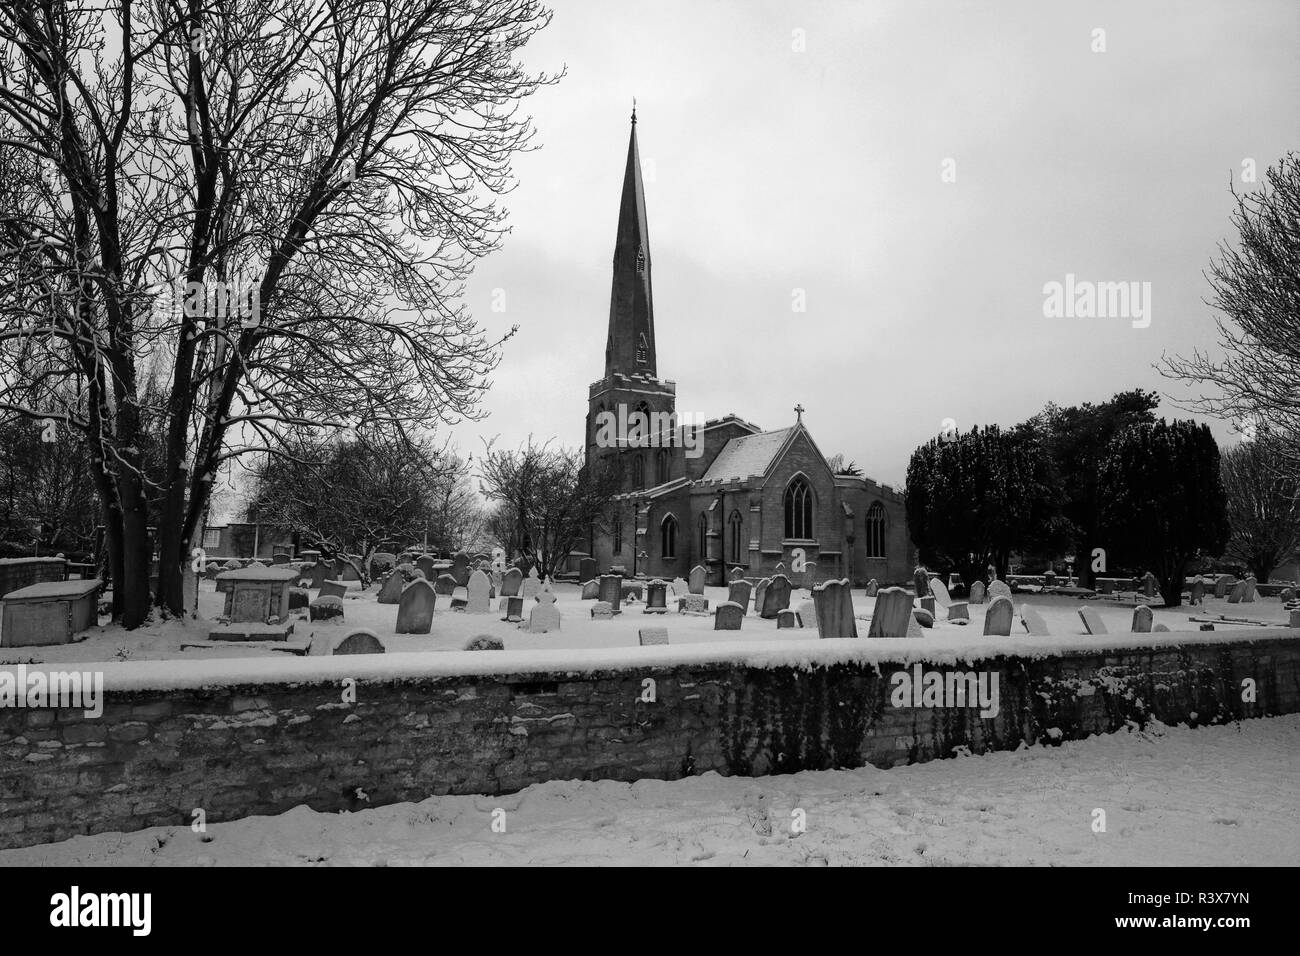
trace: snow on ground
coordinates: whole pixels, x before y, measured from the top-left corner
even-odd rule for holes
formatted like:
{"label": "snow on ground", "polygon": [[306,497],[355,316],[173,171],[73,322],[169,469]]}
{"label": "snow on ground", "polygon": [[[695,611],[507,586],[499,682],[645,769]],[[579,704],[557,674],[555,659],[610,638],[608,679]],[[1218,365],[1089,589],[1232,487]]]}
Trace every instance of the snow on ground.
{"label": "snow on ground", "polygon": [[[175,827],[76,838],[61,843],[0,852],[0,866],[33,865],[681,865],[954,865],[987,864],[1145,866],[1160,865],[1295,865],[1300,862],[1300,714],[1199,729],[1157,727],[1046,747],[936,761],[899,768],[812,772],[761,778],[725,778],[713,773],[674,782],[549,782],[512,795],[443,797],[350,813],[318,813],[300,806],[284,814],[209,825],[206,835]],[[806,815],[806,833],[791,833],[796,808]],[[1092,832],[1095,809],[1105,810],[1106,833]],[[492,832],[493,811],[503,809],[506,833]]]}
{"label": "snow on ground", "polygon": [[[740,632],[714,632],[712,615],[686,616],[671,610],[665,615],[643,614],[643,604],[624,604],[624,612],[611,620],[591,620],[589,612],[593,601],[582,601],[578,585],[555,585],[563,625],[560,631],[536,636],[500,619],[494,599],[492,614],[472,614],[449,610],[450,599],[440,595],[431,635],[396,635],[397,606],[376,603],[376,585],[364,593],[351,581],[343,624],[298,622],[294,638],[310,637],[321,628],[343,636],[352,628],[370,628],[379,635],[389,653],[460,650],[468,639],[483,633],[501,638],[507,650],[535,650],[636,647],[639,627],[666,626],[673,645],[717,642],[723,636],[734,642],[817,641],[816,628],[777,631],[775,620],[763,620],[750,609]],[[216,593],[214,582],[202,581],[198,608],[204,620],[150,625],[129,632],[117,626],[92,627],[83,640],[67,645],[0,648],[0,664],[132,661],[171,658],[188,660],[221,657],[288,657],[283,652],[238,646],[209,649],[182,649],[182,642],[206,639],[209,626],[223,611],[224,595]],[[1086,634],[1077,611],[1086,604],[1097,609],[1110,634],[1128,634],[1134,606],[1028,593],[1012,595],[1016,606],[1029,602],[1041,613],[1053,635],[1068,638]],[[1155,609],[1155,620],[1176,632],[1199,631],[1188,617],[1226,615],[1279,623],[1287,621],[1287,614],[1278,598],[1262,598],[1251,604],[1235,604],[1209,598],[1203,608]],[[981,636],[987,605],[969,607],[971,623],[964,627],[942,621],[924,637],[939,650],[946,644],[959,646]],[[859,590],[854,593],[855,613],[869,617],[876,601]],[[726,588],[705,588],[711,609],[727,598]],[[790,605],[795,608],[811,595],[805,590],[795,590]],[[1017,615],[1012,634],[1024,635]],[[1235,626],[1221,623],[1217,631],[1231,633]],[[866,637],[867,622],[859,621],[859,636]]]}

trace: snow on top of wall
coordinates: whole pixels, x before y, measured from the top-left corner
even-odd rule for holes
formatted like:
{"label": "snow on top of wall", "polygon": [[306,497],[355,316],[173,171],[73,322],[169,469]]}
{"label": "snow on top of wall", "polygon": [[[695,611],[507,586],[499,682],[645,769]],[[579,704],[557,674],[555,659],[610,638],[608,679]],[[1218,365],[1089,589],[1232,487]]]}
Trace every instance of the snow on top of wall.
{"label": "snow on top of wall", "polygon": [[[794,668],[806,670],[843,663],[954,666],[1002,656],[1033,658],[1191,645],[1234,644],[1261,640],[1300,639],[1300,630],[1281,628],[1243,628],[1210,632],[1178,632],[1096,636],[1027,637],[968,637],[876,639],[783,640],[761,643],[729,641],[683,645],[500,651],[444,651],[274,659],[262,657],[185,660],[70,662],[25,665],[25,672],[103,671],[106,691],[183,690],[233,685],[337,683],[345,678],[374,681],[535,674],[581,677],[598,671],[628,671],[640,676],[651,668],[729,665],[756,668]],[[16,672],[17,665],[3,665],[0,672]]]}

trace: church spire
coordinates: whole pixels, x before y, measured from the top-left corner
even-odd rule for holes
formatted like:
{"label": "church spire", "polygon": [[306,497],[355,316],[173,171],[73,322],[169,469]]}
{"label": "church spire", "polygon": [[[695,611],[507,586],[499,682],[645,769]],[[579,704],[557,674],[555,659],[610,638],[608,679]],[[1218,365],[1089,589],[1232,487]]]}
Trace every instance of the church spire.
{"label": "church spire", "polygon": [[656,378],[656,360],[651,283],[651,263],[644,191],[638,148],[636,109],[634,101],[626,166],[621,198],[613,262],[613,275],[606,359],[606,375],[640,373]]}

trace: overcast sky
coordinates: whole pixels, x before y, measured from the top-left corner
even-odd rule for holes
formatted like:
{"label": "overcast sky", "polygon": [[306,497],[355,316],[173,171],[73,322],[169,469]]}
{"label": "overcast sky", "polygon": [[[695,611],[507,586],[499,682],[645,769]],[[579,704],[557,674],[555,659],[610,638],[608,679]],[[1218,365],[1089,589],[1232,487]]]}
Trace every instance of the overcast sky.
{"label": "overcast sky", "polygon": [[[526,50],[525,64],[569,74],[528,101],[542,149],[517,159],[518,187],[508,200],[513,231],[500,251],[481,263],[467,291],[473,313],[492,332],[520,325],[494,377],[485,420],[455,430],[462,451],[479,451],[481,434],[514,446],[530,434],[580,445],[589,384],[602,376],[614,237],[632,97],[636,96],[652,254],[659,375],[678,383],[678,411],[709,418],[732,411],[769,430],[793,423],[796,402],[824,455],[842,452],[878,480],[901,484],[911,451],[953,418],[959,426],[1020,421],[1052,402],[1098,401],[1132,386],[1181,391],[1153,370],[1163,351],[1185,352],[1215,342],[1204,269],[1229,229],[1229,181],[1250,158],[1263,170],[1300,141],[1300,4],[1293,0],[1180,0],[1176,2],[801,2],[554,0],[554,23]],[[1081,280],[1151,282],[1150,325],[1137,329],[1129,318],[1045,318],[1043,286],[1069,274]],[[795,289],[805,290],[806,313],[791,310]],[[492,311],[494,290],[504,291],[505,312]],[[1214,427],[1223,442],[1236,440],[1222,423]],[[1106,52],[1093,52],[1101,28]]]}

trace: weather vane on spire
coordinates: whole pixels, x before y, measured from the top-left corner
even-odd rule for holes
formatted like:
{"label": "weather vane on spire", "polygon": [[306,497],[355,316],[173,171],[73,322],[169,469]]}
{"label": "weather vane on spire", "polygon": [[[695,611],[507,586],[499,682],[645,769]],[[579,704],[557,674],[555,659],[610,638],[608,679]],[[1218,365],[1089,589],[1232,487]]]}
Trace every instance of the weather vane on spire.
{"label": "weather vane on spire", "polygon": [[633,100],[633,108],[631,117],[631,121],[634,126],[636,123],[636,99],[634,95]]}

